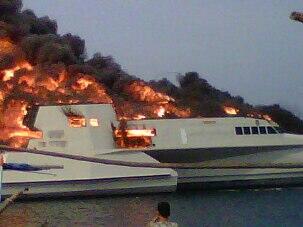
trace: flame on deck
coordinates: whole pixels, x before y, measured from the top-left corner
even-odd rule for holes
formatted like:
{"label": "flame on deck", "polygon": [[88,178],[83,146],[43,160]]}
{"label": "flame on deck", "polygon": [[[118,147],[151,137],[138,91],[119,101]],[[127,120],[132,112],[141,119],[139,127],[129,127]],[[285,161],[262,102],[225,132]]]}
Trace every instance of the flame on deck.
{"label": "flame on deck", "polygon": [[27,108],[27,103],[21,101],[11,100],[8,105],[7,105],[5,110],[2,110],[3,114],[3,118],[1,123],[0,132],[0,137],[2,141],[4,141],[8,142],[10,146],[17,147],[23,146],[28,140],[28,139],[35,138],[42,138],[43,134],[39,131],[35,131],[31,130],[23,124],[23,121],[24,117],[27,113],[26,106]]}
{"label": "flame on deck", "polygon": [[146,119],[146,116],[141,114],[139,114],[133,117],[134,120],[139,120]]}
{"label": "flame on deck", "polygon": [[118,148],[144,148],[152,146],[152,137],[156,136],[156,129],[152,128],[147,128],[143,125],[129,126],[127,120],[123,119],[124,120],[121,120],[118,127],[113,126],[112,124],[113,136],[115,141]]}
{"label": "flame on deck", "polygon": [[228,106],[224,106],[223,108],[226,114],[231,115],[237,115],[239,111],[239,110],[233,107]]}
{"label": "flame on deck", "polygon": [[266,120],[271,122],[272,120],[272,118],[268,115],[263,115],[262,117]]}
{"label": "flame on deck", "polygon": [[85,118],[82,116],[68,116],[67,119],[68,117],[68,122],[70,127],[77,128],[85,127],[86,125]]}
{"label": "flame on deck", "polygon": [[116,129],[115,132],[114,131],[116,137],[118,138],[123,136],[123,133],[125,133],[125,137],[129,138],[130,137],[154,137],[156,134],[155,129],[125,129],[125,132],[122,132],[122,130]]}

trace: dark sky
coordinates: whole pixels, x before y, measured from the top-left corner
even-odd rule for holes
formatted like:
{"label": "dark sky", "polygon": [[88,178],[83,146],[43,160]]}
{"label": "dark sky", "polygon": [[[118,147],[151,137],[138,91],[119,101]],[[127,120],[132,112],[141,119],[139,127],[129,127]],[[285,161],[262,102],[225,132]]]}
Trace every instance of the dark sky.
{"label": "dark sky", "polygon": [[183,73],[189,71],[197,71],[213,85],[220,89],[227,90],[233,95],[240,95],[253,104],[266,104],[279,103],[303,117],[303,24],[290,20],[289,16],[292,11],[303,11],[303,0],[235,0],[231,1],[213,0],[87,0],[50,0],[46,1],[28,0],[23,0],[24,8],[32,8],[38,16],[48,15],[52,18],[57,20],[60,34],[69,32],[80,36],[86,40],[87,53],[91,55],[96,52],[100,52],[105,55],[111,55],[122,65],[123,69],[131,74],[136,75],[148,80],[166,77],[174,82],[176,73]]}

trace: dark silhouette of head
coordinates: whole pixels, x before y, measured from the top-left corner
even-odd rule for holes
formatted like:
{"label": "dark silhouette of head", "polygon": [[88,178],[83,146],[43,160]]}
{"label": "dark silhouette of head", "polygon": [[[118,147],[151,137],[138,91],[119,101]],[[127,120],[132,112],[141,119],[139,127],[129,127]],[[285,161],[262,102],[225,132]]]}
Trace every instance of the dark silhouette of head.
{"label": "dark silhouette of head", "polygon": [[161,202],[159,203],[158,204],[158,211],[161,216],[165,218],[168,218],[170,215],[170,206],[168,202]]}

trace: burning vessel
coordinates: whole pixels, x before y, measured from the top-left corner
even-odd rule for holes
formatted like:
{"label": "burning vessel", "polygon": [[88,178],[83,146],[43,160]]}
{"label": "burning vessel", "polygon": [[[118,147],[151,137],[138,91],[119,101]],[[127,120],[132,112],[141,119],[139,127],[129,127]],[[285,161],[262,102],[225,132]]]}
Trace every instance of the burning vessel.
{"label": "burning vessel", "polygon": [[[62,64],[39,64],[33,65],[24,58],[21,48],[8,38],[1,38],[0,43],[0,57],[11,55],[17,56],[11,64],[0,71],[0,129],[0,141],[2,145],[52,151],[101,158],[142,163],[169,163],[218,162],[222,163],[234,161],[245,162],[253,160],[258,163],[265,161],[269,163],[286,160],[291,162],[300,160],[300,151],[288,150],[292,148],[300,148],[303,144],[301,136],[282,133],[277,124],[273,123],[269,116],[257,112],[243,114],[235,107],[223,105],[224,117],[209,118],[193,117],[189,108],[178,105],[175,99],[154,89],[147,83],[136,78],[120,79],[114,85],[121,95],[112,94],[105,86],[80,66],[66,66]],[[301,176],[300,169],[279,170],[275,169],[239,170],[189,170],[176,170],[169,168],[164,169],[137,167],[128,167],[87,163],[57,158],[49,158],[33,154],[17,153],[8,153],[6,157],[6,163],[24,163],[30,165],[61,165],[63,169],[44,170],[40,172],[26,171],[4,171],[2,192],[6,195],[25,186],[31,189],[26,194],[35,196],[61,194],[65,195],[81,193],[120,193],[175,190],[177,185],[198,183],[204,185],[212,183],[241,181],[246,182],[252,179],[289,179],[294,176]]]}
{"label": "burning vessel", "polygon": [[[144,81],[130,79],[117,85],[126,98],[110,95],[105,87],[92,76],[63,65],[39,65],[33,66],[24,59],[11,68],[1,71],[2,79],[0,84],[3,88],[0,93],[1,103],[0,115],[1,143],[10,147],[19,147],[87,156],[112,160],[130,161],[140,163],[191,163],[198,162],[221,163],[235,161],[242,163],[253,160],[257,163],[264,162],[272,163],[291,157],[289,148],[299,148],[303,146],[302,136],[282,133],[278,125],[271,121],[269,116],[258,113],[240,114],[238,109],[230,106],[221,107],[229,117],[204,118],[200,117],[192,118],[190,109],[178,106],[173,98],[155,90]],[[57,158],[52,158],[26,153],[8,153],[5,158],[7,163],[24,163],[28,165],[54,165],[58,164],[65,168],[39,171],[4,171],[2,193],[6,196],[16,190],[26,187],[30,188],[26,195],[38,196],[103,193],[134,193],[141,192],[174,191],[178,185],[209,184],[226,182],[234,184],[235,181],[248,182],[252,179],[290,179],[290,176],[302,174],[300,169],[279,170],[273,169],[242,170],[237,169],[229,170],[201,170],[161,168],[128,167],[109,165],[101,165]],[[7,40],[2,40],[0,44],[8,49],[17,47]],[[300,159],[296,156],[295,162]]]}
{"label": "burning vessel", "polygon": [[[38,131],[40,136],[29,140],[27,148],[40,150],[57,151],[67,154],[74,154],[111,160],[116,160],[151,163],[164,162],[181,163],[206,161],[210,163],[252,162],[259,163],[270,163],[303,160],[303,136],[283,133],[276,123],[265,120],[246,117],[204,118],[170,119],[151,119],[129,120],[117,118],[114,108],[111,104],[80,104],[78,105],[63,105],[41,106],[36,110],[32,117],[32,127]],[[14,190],[20,189],[25,186],[31,189],[26,193],[33,196],[118,193],[129,193],[167,191],[175,190],[178,184],[182,186],[195,185],[223,185],[230,184],[235,186],[237,182],[243,183],[274,182],[280,182],[282,178],[286,181],[295,177],[300,180],[303,175],[302,169],[200,169],[182,169],[178,170],[136,167],[127,167],[80,162],[59,158],[51,158],[34,154],[14,153],[7,153],[5,162],[24,163],[35,165],[50,165],[61,164],[65,169],[46,170],[38,173],[28,172],[4,171],[3,180],[3,195],[10,194]]]}
{"label": "burning vessel", "polygon": [[[236,99],[236,103],[242,103],[246,111],[233,103],[232,97],[226,93],[218,95],[231,104],[226,105],[216,100],[216,105],[211,107],[220,113],[216,118],[205,118],[199,117],[202,111],[192,110],[186,104],[188,100],[178,101],[178,94],[172,97],[153,88],[151,84],[129,75],[111,58],[96,54],[92,59],[85,59],[85,43],[80,37],[69,34],[61,35],[57,33],[57,22],[46,17],[38,17],[30,10],[22,10],[22,0],[0,1],[0,144],[8,147],[33,149],[114,160],[128,161],[140,163],[186,163],[201,162],[226,164],[232,162],[244,163],[248,162],[263,163],[295,162],[303,161],[301,136],[282,133],[276,124],[272,122],[269,116],[254,110],[240,99]],[[10,170],[3,171],[2,194],[7,195],[26,187],[30,189],[26,195],[41,196],[107,193],[128,193],[162,191],[174,191],[178,185],[197,184],[202,185],[248,183],[278,182],[303,178],[301,169],[186,169],[131,167],[92,163],[26,153],[6,153],[4,162],[13,167],[19,164],[23,164],[33,170],[38,166],[63,166],[63,168],[32,171]],[[219,92],[192,73],[190,77],[183,81],[185,97],[193,89],[211,94]],[[195,91],[190,95],[194,98],[191,106],[199,105],[200,94]],[[187,87],[189,81],[200,86]]]}

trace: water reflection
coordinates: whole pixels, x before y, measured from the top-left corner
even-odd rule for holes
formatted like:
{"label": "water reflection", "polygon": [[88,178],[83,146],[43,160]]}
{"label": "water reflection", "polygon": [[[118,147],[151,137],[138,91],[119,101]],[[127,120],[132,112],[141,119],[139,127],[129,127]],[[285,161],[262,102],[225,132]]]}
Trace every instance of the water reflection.
{"label": "water reflection", "polygon": [[303,221],[303,214],[300,212],[303,208],[302,202],[303,194],[303,189],[285,189],[281,190],[262,190],[256,191],[252,190],[196,192],[184,192],[148,195],[114,196],[99,198],[64,199],[40,201],[26,201],[18,202],[9,207],[0,217],[0,226],[41,226],[46,220],[50,226],[145,226],[148,221],[154,217],[157,203],[161,201],[167,201],[171,204],[172,220],[178,222],[180,226],[269,226],[284,225],[299,226]]}

